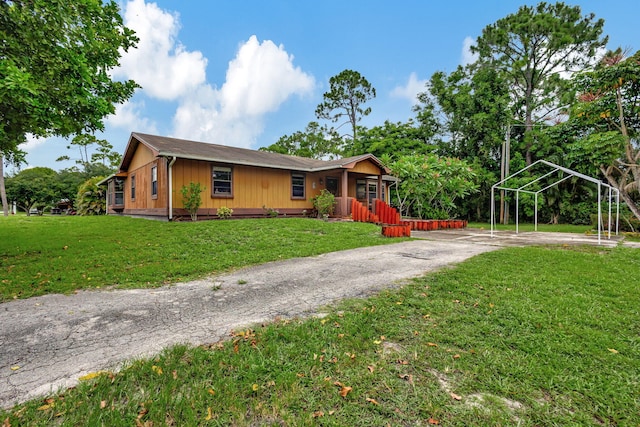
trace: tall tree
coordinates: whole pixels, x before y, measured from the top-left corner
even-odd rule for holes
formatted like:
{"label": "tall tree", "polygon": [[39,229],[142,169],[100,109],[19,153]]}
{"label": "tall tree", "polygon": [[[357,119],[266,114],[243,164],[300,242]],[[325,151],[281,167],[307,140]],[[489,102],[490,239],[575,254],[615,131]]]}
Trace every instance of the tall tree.
{"label": "tall tree", "polygon": [[621,49],[614,52],[608,52],[595,70],[581,74],[575,80],[579,95],[578,102],[572,111],[571,119],[567,125],[573,128],[577,135],[577,142],[573,144],[574,154],[579,161],[598,167],[609,183],[620,191],[620,195],[634,215],[640,219],[640,119],[640,50],[627,59]]}
{"label": "tall tree", "polygon": [[[66,136],[103,129],[103,117],[115,112],[115,105],[129,99],[137,86],[133,81],[112,81],[109,70],[117,66],[122,52],[134,47],[137,40],[132,30],[124,27],[116,1],[87,0],[53,1],[49,0],[14,0],[0,2],[0,113],[0,157],[14,154],[29,134],[45,137],[53,135]],[[2,199],[4,214],[8,214],[6,200]]]}
{"label": "tall tree", "polygon": [[510,119],[510,105],[509,89],[499,70],[490,67],[460,66],[450,74],[442,72],[434,73],[428,83],[426,91],[418,95],[418,103],[414,108],[420,123],[438,123],[430,126],[438,133],[433,144],[437,147],[436,152],[442,156],[453,157],[465,160],[473,166],[476,173],[474,179],[478,185],[478,192],[461,202],[458,211],[470,219],[481,220],[486,219],[486,205],[490,203],[491,185],[497,181],[501,147],[504,141],[505,130]]}
{"label": "tall tree", "polygon": [[456,157],[478,163],[487,168],[496,169],[506,126],[510,118],[508,86],[497,70],[492,68],[467,66],[458,68],[448,75],[442,72],[435,72],[428,83],[428,91],[418,95],[420,103],[413,109],[423,119],[430,108],[440,121],[439,131],[442,138],[440,145],[441,155]]}
{"label": "tall tree", "polygon": [[54,202],[56,197],[56,181],[57,173],[52,169],[44,167],[34,167],[22,171],[7,180],[7,192],[9,199],[16,202],[17,206],[28,213],[31,208],[40,206],[43,207]]}
{"label": "tall tree", "polygon": [[[114,168],[118,166],[122,156],[117,152],[113,151],[113,146],[107,140],[99,139],[94,135],[88,134],[79,134],[74,137],[67,149],[69,150],[77,146],[80,157],[75,160],[77,164],[81,165],[86,172],[92,163],[97,163]],[[67,161],[72,159],[69,155],[64,155],[59,157],[56,161]],[[94,145],[98,147],[90,154],[90,147],[92,151]]]}
{"label": "tall tree", "polygon": [[291,135],[282,136],[277,142],[267,147],[260,148],[261,151],[265,151],[297,156],[320,159],[338,157],[341,153],[339,136],[335,131],[324,126],[320,126],[318,122],[310,122],[304,131],[297,131]]}
{"label": "tall tree", "polygon": [[348,155],[358,155],[368,153],[373,154],[377,157],[380,158],[386,155],[394,157],[405,155],[425,154],[433,152],[436,147],[430,142],[435,133],[434,129],[431,129],[411,119],[404,123],[400,122],[396,123],[385,121],[383,125],[361,130],[358,140],[354,142],[354,146]]}
{"label": "tall tree", "polygon": [[514,113],[525,127],[525,157],[527,165],[533,162],[533,139],[530,133],[537,123],[552,119],[555,113],[567,105],[570,100],[567,90],[568,80],[564,78],[588,65],[598,50],[606,45],[608,37],[601,37],[604,23],[602,19],[596,20],[594,14],[582,15],[580,6],[569,6],[560,2],[553,4],[542,2],[535,6],[521,6],[517,13],[509,15],[486,27],[471,50],[479,55],[477,66],[489,66],[504,72],[512,89],[512,104]]}
{"label": "tall tree", "polygon": [[335,123],[345,119],[338,127],[350,123],[352,132],[350,136],[353,141],[357,141],[357,124],[363,117],[368,115],[371,111],[370,107],[364,108],[364,103],[376,97],[376,90],[359,72],[346,69],[337,75],[330,78],[330,90],[323,95],[323,102],[317,106],[316,111],[317,118],[330,120]]}

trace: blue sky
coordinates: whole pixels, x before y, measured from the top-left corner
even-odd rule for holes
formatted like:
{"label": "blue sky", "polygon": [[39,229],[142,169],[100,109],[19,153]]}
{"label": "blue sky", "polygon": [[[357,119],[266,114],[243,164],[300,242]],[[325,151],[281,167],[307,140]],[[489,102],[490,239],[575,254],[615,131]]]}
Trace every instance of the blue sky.
{"label": "blue sky", "polygon": [[[424,84],[435,71],[452,71],[460,64],[469,60],[468,47],[486,26],[516,11],[523,4],[534,5],[539,2],[500,0],[460,0],[453,2],[406,0],[387,1],[333,0],[319,2],[254,0],[230,1],[190,0],[135,0],[120,2],[125,24],[136,31],[140,39],[137,49],[123,56],[120,69],[114,71],[115,78],[134,78],[142,87],[126,104],[119,107],[116,114],[107,118],[105,132],[97,136],[108,140],[121,154],[132,131],[143,132],[255,149],[274,143],[279,137],[305,128],[308,122],[315,120],[314,112],[328,86],[328,79],[345,69],[357,70],[376,88],[377,98],[369,103],[373,112],[361,122],[369,127],[389,121],[405,121],[411,117],[416,93],[424,90]],[[608,48],[621,46],[634,52],[640,48],[640,31],[637,19],[640,14],[640,3],[636,0],[586,0],[565,2],[605,20],[604,32],[610,37]],[[55,162],[60,155],[80,156],[67,149],[68,141],[60,138],[35,139],[20,147],[27,152],[28,166],[46,166],[58,169],[71,166],[74,162]]]}

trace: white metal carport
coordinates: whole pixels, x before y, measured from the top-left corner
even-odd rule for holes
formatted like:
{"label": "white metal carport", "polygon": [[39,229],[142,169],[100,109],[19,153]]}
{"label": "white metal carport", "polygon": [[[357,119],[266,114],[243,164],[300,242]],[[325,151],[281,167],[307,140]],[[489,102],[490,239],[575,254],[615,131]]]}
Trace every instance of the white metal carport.
{"label": "white metal carport", "polygon": [[[518,215],[519,203],[519,193],[524,193],[533,194],[535,202],[534,218],[535,226],[535,231],[537,231],[538,215],[538,194],[574,176],[588,181],[597,185],[598,197],[598,244],[601,244],[602,214],[602,189],[608,190],[608,237],[611,238],[611,233],[612,221],[611,217],[612,205],[612,196],[615,191],[616,203],[616,212],[615,233],[618,234],[619,226],[619,190],[595,178],[580,173],[544,160],[539,160],[507,177],[492,186],[491,191],[491,237],[494,237],[495,221],[495,190],[516,191],[516,210],[515,214],[516,234],[518,233],[519,221]],[[519,187],[515,188],[505,185],[509,180],[537,165],[541,165],[546,169],[550,169],[550,171],[535,179]],[[528,190],[526,188],[559,171],[563,172],[566,175],[556,179],[546,185],[542,188],[536,191]]]}

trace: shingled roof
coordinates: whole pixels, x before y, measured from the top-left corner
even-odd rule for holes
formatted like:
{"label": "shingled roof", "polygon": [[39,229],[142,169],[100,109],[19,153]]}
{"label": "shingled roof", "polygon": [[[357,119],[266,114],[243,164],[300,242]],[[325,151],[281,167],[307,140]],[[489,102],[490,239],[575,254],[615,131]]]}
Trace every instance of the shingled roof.
{"label": "shingled roof", "polygon": [[386,170],[383,164],[373,154],[367,154],[328,161],[261,151],[221,145],[180,139],[134,132],[131,135],[120,166],[120,172],[127,171],[136,149],[139,144],[143,144],[152,151],[156,157],[174,157],[184,159],[199,160],[223,163],[310,172],[344,168],[349,169],[359,162],[365,160],[369,160],[379,166],[382,170]]}

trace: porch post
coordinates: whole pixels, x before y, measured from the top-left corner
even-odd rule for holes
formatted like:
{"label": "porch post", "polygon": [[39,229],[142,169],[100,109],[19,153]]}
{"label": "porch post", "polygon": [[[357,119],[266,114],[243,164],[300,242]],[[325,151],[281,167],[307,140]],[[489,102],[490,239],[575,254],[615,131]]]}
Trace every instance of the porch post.
{"label": "porch post", "polygon": [[347,201],[348,193],[348,170],[344,168],[342,175],[340,209],[343,216],[348,216],[348,205]]}
{"label": "porch post", "polygon": [[376,198],[380,200],[382,197],[382,171],[380,175],[378,175],[377,186],[377,191]]}

